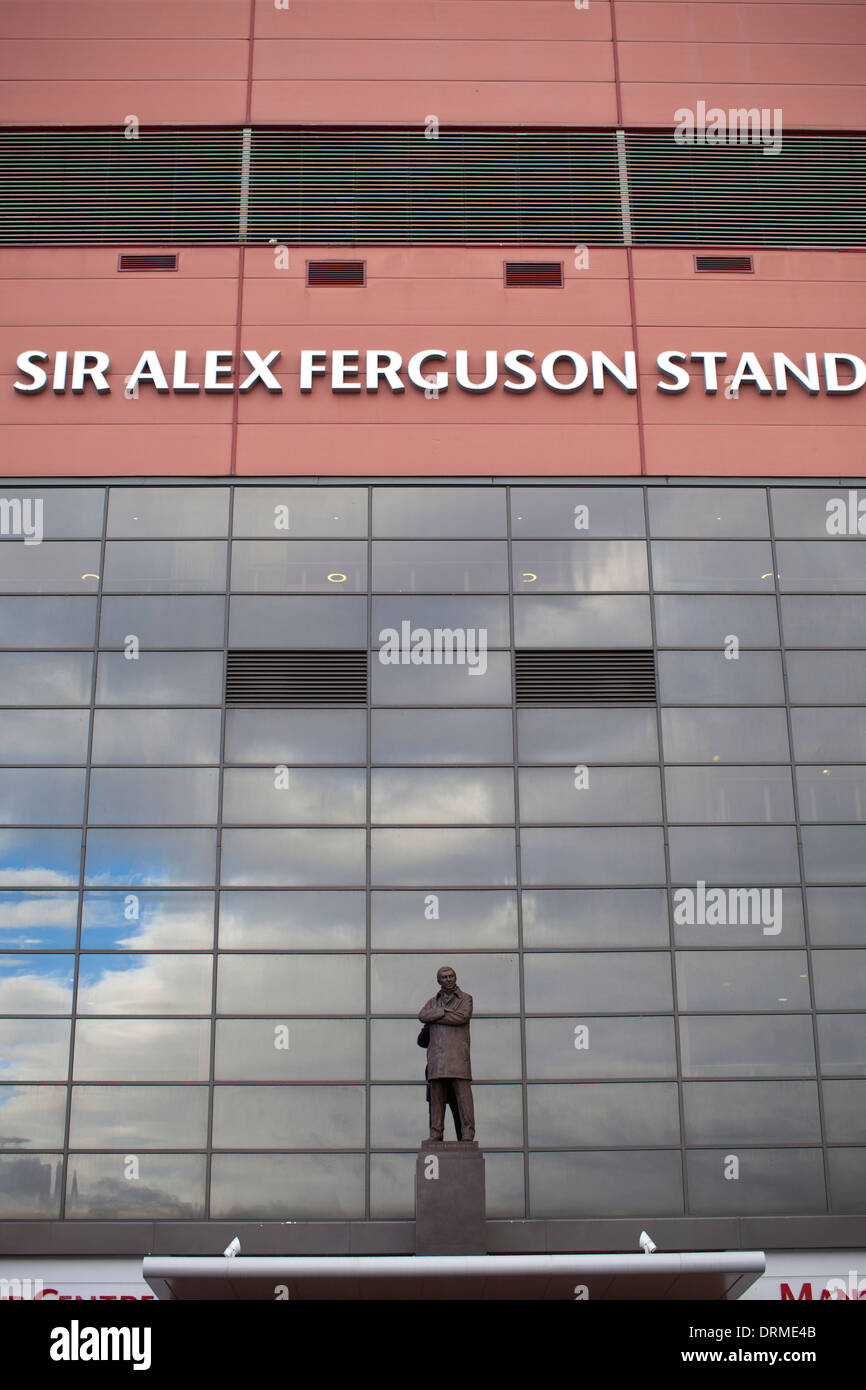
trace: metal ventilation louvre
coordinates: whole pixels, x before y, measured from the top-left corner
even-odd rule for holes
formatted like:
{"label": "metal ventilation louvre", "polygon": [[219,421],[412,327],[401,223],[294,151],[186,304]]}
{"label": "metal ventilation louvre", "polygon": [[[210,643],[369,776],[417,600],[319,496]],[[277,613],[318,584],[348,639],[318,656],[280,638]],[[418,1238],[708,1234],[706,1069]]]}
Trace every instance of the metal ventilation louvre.
{"label": "metal ventilation louvre", "polygon": [[0,215],[0,239],[7,243],[237,243],[240,233],[241,131],[140,131],[137,139],[126,139],[122,131],[27,131],[0,130],[0,172],[4,193]]}
{"label": "metal ventilation louvre", "polygon": [[368,660],[366,651],[256,651],[234,650],[227,653],[226,702],[227,706],[366,705]]}
{"label": "metal ventilation louvre", "polygon": [[731,144],[714,146],[677,144],[671,134],[628,134],[626,140],[632,233],[635,244],[706,243],[710,244],[809,245],[852,247],[866,245],[866,138],[858,136],[784,135],[780,152],[765,154],[762,145]]}
{"label": "metal ventilation louvre", "polygon": [[741,256],[725,256],[703,255],[697,254],[694,258],[695,272],[700,273],[754,273],[754,266],[752,257],[747,255]]}
{"label": "metal ventilation louvre", "polygon": [[307,287],[328,286],[366,286],[366,263],[362,260],[333,260],[329,261],[307,261]]}
{"label": "metal ventilation louvre", "polygon": [[612,702],[653,702],[657,699],[653,650],[530,650],[515,652],[516,701],[518,705],[537,704],[543,705]]}
{"label": "metal ventilation louvre", "polygon": [[177,271],[178,267],[178,255],[171,253],[129,253],[118,256],[118,272],[154,272]]}
{"label": "metal ventilation louvre", "polygon": [[554,261],[546,262],[538,262],[518,261],[520,262],[504,262],[504,281],[506,287],[564,287],[563,263]]}
{"label": "metal ventilation louvre", "polygon": [[264,243],[276,236],[287,244],[527,244],[623,241],[615,135],[608,133],[471,132],[442,130],[437,140],[426,140],[422,131],[315,130],[253,131],[250,182],[249,239]]}

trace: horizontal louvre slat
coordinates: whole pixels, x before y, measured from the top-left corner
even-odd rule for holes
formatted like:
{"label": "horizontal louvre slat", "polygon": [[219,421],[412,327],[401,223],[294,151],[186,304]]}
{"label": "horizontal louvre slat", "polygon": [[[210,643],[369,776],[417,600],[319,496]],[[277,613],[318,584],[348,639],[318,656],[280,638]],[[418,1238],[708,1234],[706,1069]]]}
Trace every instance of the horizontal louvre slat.
{"label": "horizontal louvre slat", "polygon": [[368,654],[363,651],[253,651],[233,650],[227,654],[226,687],[226,702],[228,706],[270,705],[288,706],[306,704],[326,705],[341,704],[364,705],[367,699]]}
{"label": "horizontal louvre slat", "polygon": [[654,655],[651,650],[538,650],[518,650],[515,655],[516,704],[572,704],[602,702],[654,702],[656,698]]}
{"label": "horizontal louvre slat", "polygon": [[365,261],[333,261],[309,261],[307,265],[307,283],[310,287],[323,286],[365,286]]}
{"label": "horizontal louvre slat", "polygon": [[697,254],[694,259],[696,273],[753,273],[754,268],[752,256],[727,256],[703,255]]}
{"label": "horizontal louvre slat", "polygon": [[507,287],[562,287],[564,283],[562,262],[505,262],[505,283]]}
{"label": "horizontal louvre slat", "polygon": [[130,253],[120,255],[118,259],[118,271],[123,272],[157,272],[176,271],[178,267],[178,256],[174,253]]}

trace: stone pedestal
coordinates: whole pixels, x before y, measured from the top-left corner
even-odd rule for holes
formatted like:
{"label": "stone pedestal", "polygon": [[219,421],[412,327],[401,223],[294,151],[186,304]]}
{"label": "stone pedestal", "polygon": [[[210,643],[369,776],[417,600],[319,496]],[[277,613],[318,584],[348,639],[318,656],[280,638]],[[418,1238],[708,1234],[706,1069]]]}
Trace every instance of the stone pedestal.
{"label": "stone pedestal", "polygon": [[417,1255],[487,1254],[484,1157],[475,1141],[465,1142],[427,1140],[422,1142],[416,1165],[416,1230],[415,1251]]}

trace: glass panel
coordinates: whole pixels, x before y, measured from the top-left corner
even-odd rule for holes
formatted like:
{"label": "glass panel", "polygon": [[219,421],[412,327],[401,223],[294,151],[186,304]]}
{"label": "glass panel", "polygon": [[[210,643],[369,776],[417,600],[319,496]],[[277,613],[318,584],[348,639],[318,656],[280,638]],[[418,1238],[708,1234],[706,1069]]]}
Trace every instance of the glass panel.
{"label": "glass panel", "polygon": [[214,1093],[213,1143],[218,1148],[307,1149],[348,1149],[364,1147],[366,1098],[364,1087],[331,1085],[248,1086],[216,1086]]}
{"label": "glass panel", "polygon": [[148,891],[137,893],[102,891],[86,891],[83,896],[81,950],[86,951],[101,950],[181,950],[212,948],[214,932],[214,892],[168,891],[162,892]]}
{"label": "glass panel", "polygon": [[130,635],[136,636],[143,651],[154,648],[173,648],[186,649],[224,646],[225,615],[225,599],[222,595],[209,597],[113,597],[108,595],[103,597],[100,613],[100,647],[124,649]]}
{"label": "glass panel", "polygon": [[729,1011],[790,1012],[796,1009],[808,1009],[811,1004],[805,951],[778,951],[770,953],[727,949],[723,951],[676,952],[676,965],[678,988],[678,1006],[681,1011]]}
{"label": "glass panel", "polygon": [[373,543],[372,586],[375,592],[410,593],[440,593],[505,592],[508,586],[507,550],[505,542],[436,540],[432,541],[378,541]]}
{"label": "glass panel", "polygon": [[27,1154],[22,1156],[0,1155],[0,1217],[18,1219],[28,1217],[59,1218],[63,1168],[62,1156],[51,1154]]}
{"label": "glass panel", "polygon": [[5,1081],[35,1081],[66,1080],[69,1064],[70,1034],[71,1026],[69,1020],[43,1018],[30,1020],[18,1019],[0,1019],[0,1076]]}
{"label": "glass panel", "polygon": [[513,585],[517,592],[563,592],[586,591],[610,592],[644,590],[648,588],[647,554],[645,542],[625,540],[594,541],[586,539],[570,541],[536,541],[514,542],[512,547]]}
{"label": "glass panel", "polygon": [[676,946],[681,947],[711,947],[725,950],[743,948],[755,949],[782,948],[806,944],[801,888],[716,888],[698,883],[693,887],[675,889],[672,894],[672,916]]}
{"label": "glass panel", "polygon": [[550,953],[529,952],[524,956],[526,1012],[540,1015],[562,1013],[571,1016],[584,1013],[659,1013],[672,1010],[672,993],[670,955],[666,952]]}
{"label": "glass panel", "polygon": [[72,1093],[70,1147],[87,1149],[102,1148],[132,1150],[170,1148],[205,1148],[207,1143],[208,1091],[206,1087],[130,1086],[74,1086]]}
{"label": "glass panel", "polygon": [[625,827],[614,830],[602,829],[524,829],[521,838],[523,882],[527,884],[651,884],[664,882],[665,876],[662,830]]}
{"label": "glass panel", "polygon": [[796,770],[800,816],[803,821],[866,821],[866,767],[846,766],[823,767],[801,767]]}
{"label": "glass panel", "polygon": [[[14,504],[8,509],[10,518],[8,538],[13,539],[22,534],[37,534],[40,528],[44,539],[88,537],[101,537],[104,506],[104,489],[84,487],[62,488],[40,486],[23,492],[19,489],[4,490],[4,497]],[[22,531],[17,525],[18,511],[15,501],[19,503],[22,523],[26,523],[26,530]],[[40,524],[39,503],[41,503],[41,529]]]}
{"label": "glass panel", "polygon": [[822,1074],[837,1075],[866,1076],[866,1014],[817,1014],[819,1054]]}
{"label": "glass panel", "polygon": [[[864,1191],[864,1160],[866,1160],[866,1150],[862,1149],[828,1149],[830,1192],[834,1211],[861,1212],[866,1206],[866,1191]],[[861,1291],[859,1298],[864,1297]]]}
{"label": "glass panel", "polygon": [[183,593],[220,592],[225,588],[226,568],[226,542],[222,541],[107,541],[105,549],[105,591],[112,592],[166,593],[173,592]]}
{"label": "glass panel", "polygon": [[772,554],[769,542],[747,541],[652,541],[651,548],[654,588],[659,591],[686,592],[691,591],[736,592],[774,591]]}
{"label": "glass panel", "polygon": [[513,743],[511,711],[504,709],[480,709],[444,709],[407,710],[403,709],[373,710],[371,718],[372,761],[379,763],[474,763],[513,762]]}
{"label": "glass panel", "polygon": [[88,831],[85,881],[88,886],[128,885],[145,887],[206,885],[213,883],[215,870],[215,830],[117,830],[109,829]]}
{"label": "glass panel", "polygon": [[530,1085],[526,1093],[530,1146],[645,1145],[678,1144],[680,1133],[676,1084],[641,1081],[636,1083]]}
{"label": "glass panel", "polygon": [[291,592],[334,593],[364,592],[366,588],[367,543],[359,541],[232,541],[232,590],[236,592],[275,593]]}
{"label": "glass panel", "polygon": [[120,653],[101,652],[98,658],[96,704],[143,705],[210,705],[221,704],[225,662],[222,653],[146,653],[137,660],[128,660]]}
{"label": "glass panel", "polygon": [[365,537],[367,533],[367,488],[301,487],[285,485],[267,488],[236,486],[234,498],[233,531],[235,536],[282,538],[329,537]]}
{"label": "glass panel", "polygon": [[718,827],[674,827],[669,831],[671,874],[672,880],[678,884],[693,883],[699,881],[765,886],[800,881],[795,827],[756,827],[740,828]]}
{"label": "glass panel", "polygon": [[769,532],[766,492],[763,488],[658,486],[648,488],[648,500],[651,534],[655,536],[738,537],[767,536]]}
{"label": "glass panel", "polygon": [[282,762],[275,768],[225,770],[223,790],[223,823],[284,824],[364,824],[366,815],[366,771],[362,769],[290,769]]}
{"label": "glass panel", "polygon": [[5,709],[0,724],[0,763],[85,763],[87,759],[87,747],[89,726],[89,713],[88,709],[72,710],[57,709],[38,711]]}
{"label": "glass panel", "polygon": [[506,536],[505,488],[463,486],[457,487],[392,487],[380,486],[373,489],[373,535],[403,537],[502,537]]}
{"label": "glass panel", "polygon": [[66,598],[7,597],[0,606],[0,647],[23,648],[76,648],[92,647],[94,638],[96,610],[96,598]]}
{"label": "glass panel", "polygon": [[[438,991],[437,972],[443,963],[441,953],[418,955],[374,954],[371,959],[371,1009],[374,1014],[394,1014],[411,1017],[414,1027],[406,1034],[413,1046],[417,1031],[415,1021],[421,1009]],[[516,1014],[519,1010],[518,962],[516,954],[452,954],[448,962],[456,972],[459,988],[473,996],[473,1010],[479,1014]],[[418,1074],[423,1078],[423,1060]]]}
{"label": "glass panel", "polygon": [[[341,597],[304,597],[282,596],[250,597],[234,594],[230,602],[229,646],[238,648],[275,649],[364,649],[367,645],[367,602],[365,598]],[[347,586],[336,580],[327,587],[342,590]]]}
{"label": "glass panel", "polygon": [[137,1181],[125,1181],[125,1155],[119,1154],[70,1155],[68,1164],[66,1217],[102,1219],[138,1219],[155,1218],[179,1220],[200,1219],[205,1216],[205,1176],[206,1160],[204,1155],[159,1155],[143,1154],[139,1159],[139,1177]]}
{"label": "glass panel", "polygon": [[529,1077],[564,1079],[606,1077],[676,1077],[676,1050],[673,1018],[660,1017],[625,1018],[582,1017],[578,1023],[571,1018],[542,1019],[530,1018],[526,1019],[527,1073]]}
{"label": "glass panel", "polygon": [[866,945],[866,887],[835,888],[808,888],[807,893],[811,943],[816,946],[845,945]]}
{"label": "glass panel", "polygon": [[473,949],[516,949],[518,943],[516,894],[507,892],[485,891],[446,891],[433,894],[392,890],[371,894],[372,942],[374,949],[429,949],[433,944],[443,951]]}
{"label": "glass panel", "polygon": [[661,711],[662,740],[666,762],[742,763],[746,760],[757,763],[785,762],[790,757],[785,710],[752,708],[722,709],[707,708],[701,709],[676,708]]}
{"label": "glass panel", "polygon": [[116,770],[94,769],[91,775],[88,808],[89,823],[99,825],[136,824],[148,825],[161,824],[214,824],[217,819],[219,769],[136,769]]}
{"label": "glass panel", "polygon": [[229,489],[198,485],[193,487],[114,487],[110,489],[107,528],[107,536],[136,538],[167,537],[226,536],[228,527]]}
{"label": "glass panel", "polygon": [[831,1143],[866,1143],[866,1081],[860,1080],[826,1081],[822,1083],[825,1128],[827,1141]]}
{"label": "glass panel", "polygon": [[519,759],[525,763],[560,763],[564,761],[595,763],[619,763],[654,762],[658,760],[658,745],[656,711],[651,709],[546,709],[520,709],[517,714]]}
{"label": "glass panel", "polygon": [[364,949],[366,933],[364,893],[321,890],[242,892],[223,890],[220,896],[219,944],[221,948],[301,950],[306,949]]}
{"label": "glass panel", "polygon": [[686,1157],[690,1211],[696,1215],[801,1213],[826,1211],[823,1162],[821,1149],[752,1149],[740,1154],[740,1180],[735,1182],[726,1178],[728,1151],[690,1151]]}
{"label": "glass panel", "polygon": [[643,491],[640,487],[607,488],[577,485],[569,488],[543,487],[513,488],[511,492],[511,513],[512,533],[515,537],[528,536],[574,538],[576,532],[590,536],[643,536],[645,531]]}
{"label": "glass panel", "polygon": [[866,861],[866,826],[803,826],[802,833],[804,873],[807,880],[819,883],[856,883],[863,880]]}
{"label": "glass panel", "polygon": [[561,768],[524,768],[519,771],[520,820],[525,824],[661,821],[660,779],[657,768],[617,768],[593,766],[589,769],[577,766]]}
{"label": "glass panel", "polygon": [[9,887],[74,886],[79,881],[82,835],[80,830],[0,830],[0,885]]}
{"label": "glass panel", "polygon": [[812,953],[816,1007],[821,1010],[866,1010],[866,950],[817,950]]}
{"label": "glass panel", "polygon": [[0,653],[0,687],[5,705],[88,705],[90,701],[93,656],[89,653],[82,652],[66,653],[53,652],[37,653],[17,653]]}
{"label": "glass panel", "polygon": [[391,824],[487,824],[514,821],[513,771],[509,769],[491,769],[484,771],[466,768],[452,770],[421,768],[373,770],[371,792],[371,818],[374,823]]}
{"label": "glass panel", "polygon": [[636,595],[627,597],[573,596],[514,597],[514,618],[515,646],[519,648],[550,647],[573,648],[577,646],[587,648],[652,647],[652,635],[648,597]]}
{"label": "glass panel", "polygon": [[210,1067],[210,1019],[78,1019],[75,1036],[74,1077],[76,1081],[121,1081],[127,1083],[142,1081],[158,1082],[207,1081]]}
{"label": "glass panel", "polygon": [[779,629],[775,597],[731,597],[659,595],[654,600],[655,606],[657,641],[659,646],[711,648],[722,648],[731,635],[736,636],[743,647],[770,647],[779,645]]}
{"label": "glass panel", "polygon": [[[429,1124],[428,1112],[423,1085],[409,1085],[372,1086],[370,1104],[371,1143],[374,1148],[406,1148],[418,1151],[419,1139],[426,1137]],[[473,1098],[478,1134],[484,1134],[484,1150],[501,1147],[512,1148],[521,1145],[523,1133],[522,1098],[520,1086],[503,1084],[491,1085],[473,1084]],[[445,1139],[453,1139],[454,1134],[450,1112],[446,1110]]]}
{"label": "glass panel", "polygon": [[86,955],[81,957],[78,980],[77,1011],[81,1015],[106,1014],[133,1015],[162,1014],[211,1014],[213,956],[182,953],[171,955],[135,955],[122,953],[115,955]]}
{"label": "glass panel", "polygon": [[400,630],[402,622],[409,622],[411,629],[460,628],[483,629],[487,635],[486,640],[488,647],[507,647],[510,643],[510,630],[507,598],[439,595],[427,598],[406,595],[401,597],[377,597],[373,599],[372,616],[372,631],[377,642],[387,640],[381,636],[382,629],[391,627]]}
{"label": "glass panel", "polygon": [[69,950],[75,947],[77,915],[77,893],[63,891],[35,893],[31,892],[8,891],[0,893],[0,949],[52,949]]}
{"label": "glass panel", "polygon": [[[215,1079],[225,1081],[365,1081],[365,1043],[366,1025],[364,1020],[272,1019],[219,1019],[216,1026]],[[290,1141],[286,1147],[302,1147]],[[297,1091],[302,1099],[306,1091]]]}
{"label": "glass panel", "polygon": [[515,835],[513,829],[399,829],[376,829],[371,832],[372,883],[376,886],[413,886],[435,888],[439,886],[509,886],[515,883]]}
{"label": "glass panel", "polygon": [[787,665],[789,698],[792,704],[861,704],[866,693],[866,652],[838,652],[817,651],[813,652],[790,652],[787,656]]}
{"label": "glass panel", "polygon": [[84,770],[22,769],[0,770],[0,824],[81,824],[83,817],[84,793]]}
{"label": "glass panel", "polygon": [[0,1086],[0,1149],[25,1149],[63,1146],[65,1126],[66,1086]]}
{"label": "glass panel", "polygon": [[790,767],[684,767],[666,770],[667,811],[670,821],[733,823],[748,822],[794,821],[794,809]]}
{"label": "glass panel", "polygon": [[866,551],[860,542],[837,539],[832,541],[779,541],[776,550],[780,576],[780,591],[785,592],[866,592]]}
{"label": "glass panel", "polygon": [[366,759],[366,713],[362,710],[328,710],[260,709],[251,710],[228,710],[226,716],[226,762],[238,763],[335,764],[365,763]]}
{"label": "glass panel", "polygon": [[95,594],[99,586],[101,544],[97,541],[65,542],[44,541],[39,545],[0,544],[0,593],[42,593]]}
{"label": "glass panel", "polygon": [[727,659],[721,650],[713,653],[668,651],[659,653],[657,660],[661,701],[666,704],[684,702],[713,705],[721,702],[734,703],[782,704],[784,700],[781,659],[778,652],[744,651],[737,661]]}
{"label": "glass panel", "polygon": [[527,947],[592,947],[613,948],[667,946],[669,942],[668,915],[664,889],[578,890],[525,890],[522,895],[524,941]]}
{"label": "glass panel", "polygon": [[790,647],[851,647],[866,646],[866,608],[861,597],[840,595],[831,597],[788,596],[781,599],[782,626],[786,645]]}
{"label": "glass panel", "polygon": [[[371,1024],[371,1078],[380,1081],[423,1081],[426,1053],[416,1046],[418,1027],[417,1021],[404,1019],[376,1019]],[[521,1075],[520,1023],[518,1019],[473,1019],[471,1026],[471,1060],[474,1081],[519,1080]]]}
{"label": "glass panel", "polygon": [[815,1064],[811,1015],[774,1015],[683,1017],[679,1022],[682,1069],[684,1077],[782,1077],[815,1074]]}
{"label": "glass panel", "polygon": [[221,867],[222,883],[228,886],[304,886],[317,884],[339,886],[351,886],[365,883],[365,832],[361,830],[321,829],[229,830],[224,832]]}
{"label": "glass panel", "polygon": [[626,1216],[640,1218],[647,1210],[657,1215],[679,1216],[683,1211],[680,1151],[631,1151],[531,1153],[529,1159],[530,1215],[535,1218],[578,1218]]}
{"label": "glass panel", "polygon": [[374,654],[371,665],[372,702],[379,705],[400,704],[417,705],[510,705],[512,700],[511,659],[508,653],[486,652],[470,644],[465,663],[452,665],[400,665],[383,663],[380,654]]}
{"label": "glass panel", "polygon": [[239,1219],[284,1221],[286,1211],[291,1210],[294,1220],[363,1220],[365,1210],[365,1161],[363,1155],[268,1155],[218,1154],[212,1160],[210,1215],[215,1220]]}
{"label": "glass panel", "polygon": [[364,1014],[365,960],[363,956],[284,955],[255,955],[223,955],[219,956],[217,1011],[222,1014],[232,1013],[250,1015],[279,1013],[284,1017],[293,1015],[329,1015]]}
{"label": "glass panel", "polygon": [[799,761],[844,762],[866,761],[866,722],[860,709],[799,708],[790,710],[795,759]]}
{"label": "glass panel", "polygon": [[684,1083],[683,1090],[685,1137],[688,1144],[712,1144],[821,1143],[817,1083],[810,1081],[757,1081],[740,1082]]}
{"label": "glass panel", "polygon": [[[117,764],[170,763],[220,763],[220,710],[213,709],[96,709],[94,716],[92,762]],[[119,778],[127,774],[115,774]]]}
{"label": "glass panel", "polygon": [[813,538],[826,538],[834,533],[833,528],[841,526],[841,534],[846,534],[852,522],[857,527],[859,497],[854,490],[853,505],[850,506],[852,490],[838,486],[826,489],[812,488],[771,488],[771,500],[775,533],[778,537]]}

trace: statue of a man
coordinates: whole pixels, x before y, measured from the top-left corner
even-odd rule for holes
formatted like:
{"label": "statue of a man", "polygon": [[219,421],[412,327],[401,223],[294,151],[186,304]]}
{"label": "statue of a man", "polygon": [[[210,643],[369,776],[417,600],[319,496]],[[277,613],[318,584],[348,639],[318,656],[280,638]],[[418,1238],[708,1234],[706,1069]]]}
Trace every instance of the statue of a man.
{"label": "statue of a man", "polygon": [[471,1086],[470,1041],[470,1022],[473,1005],[472,997],[458,988],[455,970],[449,966],[443,966],[436,972],[440,990],[424,1006],[418,1016],[422,1023],[429,1024],[430,1037],[427,1053],[428,1078],[430,1087],[430,1139],[442,1141],[446,1095],[450,1080],[457,1103],[463,1142],[474,1141],[475,1129],[474,1110]]}

